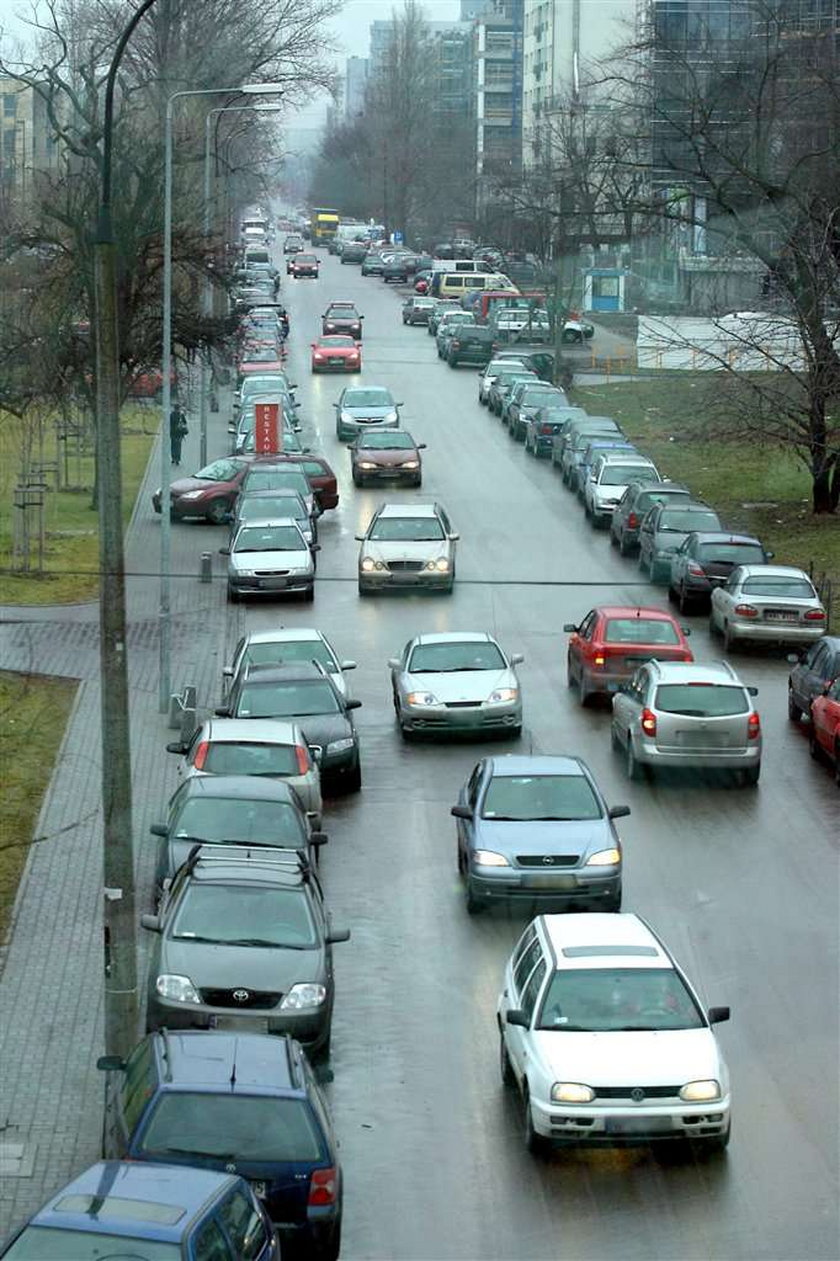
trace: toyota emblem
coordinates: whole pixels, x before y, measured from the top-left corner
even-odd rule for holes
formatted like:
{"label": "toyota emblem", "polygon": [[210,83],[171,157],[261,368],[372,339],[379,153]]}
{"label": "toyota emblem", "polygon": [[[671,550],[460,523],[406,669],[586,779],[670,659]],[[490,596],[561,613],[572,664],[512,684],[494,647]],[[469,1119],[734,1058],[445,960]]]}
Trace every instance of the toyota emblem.
{"label": "toyota emblem", "polygon": [[250,997],[250,992],[244,989],[238,989],[233,991],[232,996],[237,1003],[246,1003]]}
{"label": "toyota emblem", "polygon": [[640,1103],[645,1100],[645,1091],[638,1087],[631,1089],[630,1095],[633,1102]]}
{"label": "toyota emblem", "polygon": [[545,855],[542,860],[544,865],[554,865],[554,857],[550,855]]}

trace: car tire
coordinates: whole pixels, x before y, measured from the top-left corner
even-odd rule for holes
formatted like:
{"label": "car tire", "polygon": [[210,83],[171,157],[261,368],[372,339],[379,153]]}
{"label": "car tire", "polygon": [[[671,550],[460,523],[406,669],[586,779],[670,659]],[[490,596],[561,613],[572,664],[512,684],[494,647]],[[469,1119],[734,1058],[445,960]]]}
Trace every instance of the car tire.
{"label": "car tire", "polygon": [[511,1087],[515,1085],[515,1077],[508,1053],[506,1049],[503,1035],[500,1029],[499,1036],[499,1063],[501,1080],[504,1087]]}
{"label": "car tire", "polygon": [[537,1133],[533,1125],[533,1119],[531,1110],[529,1092],[525,1086],[522,1097],[523,1119],[523,1136],[526,1149],[533,1156],[545,1156],[548,1146],[547,1140]]}
{"label": "car tire", "polygon": [[689,1140],[689,1144],[693,1151],[708,1157],[712,1157],[724,1154],[730,1142],[731,1132],[731,1123],[724,1134],[702,1139]]}
{"label": "car tire", "polygon": [[208,506],[205,513],[206,518],[211,524],[218,525],[223,524],[229,512],[229,506],[226,500],[220,498],[212,500]]}
{"label": "car tire", "polygon": [[512,739],[521,739],[523,731],[523,728],[521,724],[509,729],[509,737]]}
{"label": "car tire", "polygon": [[345,780],[345,791],[349,793],[354,792],[360,792],[362,785],[362,776],[360,760],[357,760],[355,766],[347,776]]}
{"label": "car tire", "polygon": [[760,776],[761,765],[759,762],[757,765],[747,768],[741,772],[741,781],[743,785],[747,787],[753,787],[758,784]]}
{"label": "car tire", "polygon": [[485,909],[485,905],[483,901],[475,897],[470,884],[469,875],[465,873],[465,889],[464,893],[466,910],[469,915],[476,915]]}
{"label": "car tire", "polygon": [[695,600],[689,596],[683,583],[678,592],[676,592],[679,611],[682,615],[687,615],[693,611]]}
{"label": "car tire", "polygon": [[630,553],[630,547],[626,541],[624,534],[622,533],[618,541],[618,546],[619,554],[623,557],[627,557]]}
{"label": "car tire", "polygon": [[590,701],[593,694],[586,684],[586,677],[584,669],[581,667],[577,682],[578,701],[581,707],[585,708],[589,707]]}
{"label": "car tire", "polygon": [[618,547],[618,540],[613,532],[612,528],[610,528],[609,539],[611,547],[616,548]]}
{"label": "car tire", "polygon": [[813,716],[809,715],[810,719],[809,738],[809,752],[811,757],[816,761],[821,761],[823,750],[816,738],[814,725]]}
{"label": "car tire", "polygon": [[728,623],[725,623],[722,631],[723,645],[723,652],[728,655],[733,649],[735,641],[734,640]]}
{"label": "car tire", "polygon": [[362,480],[355,471],[352,474],[352,481],[354,486],[358,488],[362,487]]}
{"label": "car tire", "polygon": [[314,583],[303,593],[302,598],[303,602],[308,603],[314,602],[314,596],[315,592]]}
{"label": "car tire", "polygon": [[364,585],[360,582],[358,585],[358,593],[360,597],[366,597],[372,595],[372,589]]}
{"label": "car tire", "polygon": [[625,754],[625,770],[628,779],[634,782],[638,782],[643,778],[644,766],[638,762],[633,749],[632,734],[628,732],[628,736]]}
{"label": "car tire", "polygon": [[795,702],[793,691],[789,686],[788,691],[788,700],[787,704],[789,720],[795,723],[800,723],[804,710]]}
{"label": "car tire", "polygon": [[339,1261],[341,1246],[341,1222],[339,1221],[334,1227],[328,1238],[319,1244],[315,1250],[310,1254],[315,1261]]}
{"label": "car tire", "polygon": [[240,596],[238,591],[229,584],[227,590],[227,598],[229,603],[240,603]]}
{"label": "car tire", "polygon": [[620,752],[622,747],[617,728],[615,724],[611,722],[610,731],[611,743],[611,747],[614,752]]}

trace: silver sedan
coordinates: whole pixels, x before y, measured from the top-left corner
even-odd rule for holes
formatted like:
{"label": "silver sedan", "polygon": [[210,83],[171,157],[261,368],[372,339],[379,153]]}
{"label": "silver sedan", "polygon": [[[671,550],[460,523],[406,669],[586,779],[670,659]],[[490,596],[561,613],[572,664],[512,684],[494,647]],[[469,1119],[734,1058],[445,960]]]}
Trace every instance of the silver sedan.
{"label": "silver sedan", "polygon": [[722,634],[726,651],[733,643],[746,641],[801,646],[821,638],[826,629],[826,612],[809,577],[804,571],[791,566],[764,565],[742,565],[733,570],[725,585],[715,588],[711,594],[710,631]]}
{"label": "silver sedan", "polygon": [[520,653],[506,656],[494,638],[485,632],[448,632],[419,635],[407,643],[400,657],[389,660],[394,708],[403,738],[409,739],[418,732],[442,733],[508,731],[512,737],[520,737],[522,728],[522,705],[520,685],[514,667],[524,659]]}

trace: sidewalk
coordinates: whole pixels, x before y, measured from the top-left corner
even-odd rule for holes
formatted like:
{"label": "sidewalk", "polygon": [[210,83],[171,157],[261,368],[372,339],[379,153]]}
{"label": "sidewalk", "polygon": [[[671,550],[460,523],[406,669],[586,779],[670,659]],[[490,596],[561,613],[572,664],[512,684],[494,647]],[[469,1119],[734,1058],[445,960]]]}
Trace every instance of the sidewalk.
{"label": "sidewalk", "polygon": [[[19,890],[8,943],[0,954],[0,1238],[34,1211],[47,1196],[80,1169],[99,1158],[102,1080],[94,1065],[102,1049],[102,958],[98,620],[95,604],[48,609],[3,609],[0,630],[0,668],[60,675],[81,680]],[[128,634],[137,913],[149,909],[154,845],[149,833],[175,783],[175,761],[163,748],[170,736],[165,715],[158,714],[158,579],[160,518],[151,511],[150,495],[159,483],[159,446],[155,444],[126,540]],[[225,637],[238,631],[238,609],[227,607],[224,582],[198,583],[199,553],[216,549],[218,534],[193,524],[172,526],[172,688],[195,684],[200,705],[211,706],[218,695]],[[227,452],[226,411],[208,416],[208,451],[211,459]],[[191,420],[183,467],[198,467],[198,423]],[[145,977],[145,957],[138,960],[141,992]]]}

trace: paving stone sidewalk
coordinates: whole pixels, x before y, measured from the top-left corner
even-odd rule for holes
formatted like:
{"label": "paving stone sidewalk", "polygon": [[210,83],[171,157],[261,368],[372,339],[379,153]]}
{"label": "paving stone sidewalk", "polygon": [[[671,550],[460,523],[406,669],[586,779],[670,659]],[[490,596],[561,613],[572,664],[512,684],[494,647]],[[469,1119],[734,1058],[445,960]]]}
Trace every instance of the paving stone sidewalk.
{"label": "paving stone sidewalk", "polygon": [[[102,1049],[102,991],[101,858],[98,627],[96,604],[48,609],[3,609],[0,630],[0,668],[79,678],[80,685],[50,785],[47,790],[19,891],[8,941],[0,954],[0,1238],[27,1217],[56,1188],[100,1154],[102,1080],[94,1065]],[[167,718],[158,713],[158,570],[160,519],[151,509],[150,495],[159,482],[159,447],[155,445],[126,539],[128,631],[135,853],[139,912],[149,909],[154,845],[148,830],[175,784],[174,758],[166,754]],[[198,582],[199,554],[219,547],[219,531],[186,523],[172,529],[172,690],[193,683],[201,705],[217,704],[222,652],[238,628],[237,608],[228,609],[219,564],[212,584]],[[224,411],[209,416],[208,453],[212,459],[228,450]],[[193,421],[184,449],[183,468],[198,467],[198,423]],[[143,985],[145,959],[139,959],[139,978]]]}

